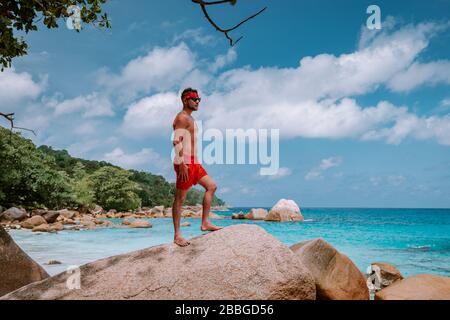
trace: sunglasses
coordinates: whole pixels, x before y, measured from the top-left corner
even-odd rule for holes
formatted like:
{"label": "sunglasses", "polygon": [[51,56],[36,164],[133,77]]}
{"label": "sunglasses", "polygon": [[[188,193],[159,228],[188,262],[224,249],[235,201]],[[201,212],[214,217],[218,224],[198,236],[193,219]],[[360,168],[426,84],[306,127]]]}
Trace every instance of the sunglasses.
{"label": "sunglasses", "polygon": [[191,100],[195,102],[200,102],[201,100],[201,98],[189,98],[189,100]]}

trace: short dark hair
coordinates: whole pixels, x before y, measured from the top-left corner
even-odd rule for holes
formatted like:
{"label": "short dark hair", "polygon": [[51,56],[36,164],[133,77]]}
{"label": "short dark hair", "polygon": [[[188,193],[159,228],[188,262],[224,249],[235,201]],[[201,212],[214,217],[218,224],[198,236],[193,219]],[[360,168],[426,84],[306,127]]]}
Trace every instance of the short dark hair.
{"label": "short dark hair", "polygon": [[189,87],[185,89],[184,89],[181,95],[182,100],[184,96],[189,93],[192,92],[198,93],[198,91],[197,90],[190,87]]}

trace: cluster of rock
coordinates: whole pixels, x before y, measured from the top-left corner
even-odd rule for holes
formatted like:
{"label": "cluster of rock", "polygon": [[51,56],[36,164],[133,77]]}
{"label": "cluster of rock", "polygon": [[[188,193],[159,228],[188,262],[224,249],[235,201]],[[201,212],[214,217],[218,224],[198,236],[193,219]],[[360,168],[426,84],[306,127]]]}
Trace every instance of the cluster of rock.
{"label": "cluster of rock", "polygon": [[77,211],[65,209],[56,211],[52,210],[35,209],[29,213],[24,209],[13,207],[3,212],[0,216],[0,222],[7,229],[28,229],[34,232],[54,232],[61,231],[65,229],[71,230],[92,229],[99,227],[108,227],[112,226],[112,221],[98,220],[93,212],[89,212],[84,215]]}
{"label": "cluster of rock", "polygon": [[[366,277],[354,264],[351,260],[322,239],[309,240],[288,247],[256,225],[246,224],[239,224],[191,239],[191,244],[186,247],[179,247],[174,244],[161,245],[130,253],[99,260],[80,267],[81,279],[81,289],[71,290],[67,285],[67,281],[72,274],[64,273],[35,282],[19,288],[0,298],[0,300],[19,299],[193,299],[251,299],[318,300],[369,300],[369,292]],[[421,275],[404,279],[394,267],[385,263],[376,263],[383,278],[381,282],[388,286],[377,293],[376,299],[450,299],[450,278],[427,275]],[[29,275],[25,270],[21,269],[24,277]],[[14,266],[9,265],[8,270],[15,270]],[[13,256],[6,251],[6,256]]]}
{"label": "cluster of rock", "polygon": [[[141,208],[134,212],[118,212],[115,210],[106,211],[97,205],[94,209],[83,212],[66,209],[56,211],[52,210],[36,209],[28,213],[25,209],[13,207],[3,212],[0,212],[0,222],[7,230],[12,229],[28,229],[34,232],[55,232],[63,230],[71,230],[94,229],[98,227],[120,227],[105,219],[117,218],[124,219],[121,226],[126,226],[132,228],[148,228],[152,227],[151,223],[141,219],[148,218],[172,218],[172,208],[164,208],[164,206],[156,206],[152,208]],[[182,210],[181,216],[185,218],[201,218],[202,214],[202,206],[184,206]],[[208,216],[212,219],[221,219],[224,217],[211,212]]]}
{"label": "cluster of rock", "polygon": [[[166,208],[163,206],[156,206],[152,208],[145,208],[147,207],[140,208],[134,212],[116,212],[116,210],[112,210],[98,215],[97,218],[119,218],[123,219],[134,218],[172,218],[172,207]],[[201,218],[202,214],[202,206],[183,206],[181,212],[181,217],[188,218]],[[209,216],[210,219],[220,219],[225,218],[222,216],[210,211]],[[211,210],[215,210],[215,208],[211,208]]]}
{"label": "cluster of rock", "polygon": [[292,200],[281,199],[272,207],[270,211],[260,208],[253,208],[246,215],[241,211],[240,213],[232,215],[232,219],[238,219],[259,220],[280,222],[297,221],[304,221],[304,217],[301,213],[299,206]]}

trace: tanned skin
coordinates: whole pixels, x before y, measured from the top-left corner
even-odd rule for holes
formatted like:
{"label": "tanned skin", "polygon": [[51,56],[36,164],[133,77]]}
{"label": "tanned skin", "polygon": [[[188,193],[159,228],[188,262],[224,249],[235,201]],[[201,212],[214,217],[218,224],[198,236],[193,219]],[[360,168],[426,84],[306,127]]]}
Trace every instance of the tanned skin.
{"label": "tanned skin", "polygon": [[[183,110],[176,115],[173,124],[173,128],[175,132],[173,144],[175,148],[178,161],[180,165],[178,178],[184,182],[188,180],[188,167],[184,162],[185,157],[182,155],[197,155],[197,127],[194,119],[191,114],[199,109],[199,102],[192,99],[183,99]],[[201,231],[216,231],[222,228],[213,225],[209,220],[209,214],[212,202],[217,186],[213,179],[208,174],[197,181],[205,190],[203,201]],[[189,245],[189,241],[183,238],[180,230],[181,208],[186,198],[188,190],[180,189],[177,188],[175,197],[172,208],[172,212],[174,228],[174,243],[183,247]]]}

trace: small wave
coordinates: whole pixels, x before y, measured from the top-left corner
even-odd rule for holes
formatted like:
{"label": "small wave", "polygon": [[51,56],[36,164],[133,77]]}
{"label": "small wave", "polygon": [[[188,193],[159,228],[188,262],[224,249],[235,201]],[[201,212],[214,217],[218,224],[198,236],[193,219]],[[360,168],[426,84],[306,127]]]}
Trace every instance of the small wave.
{"label": "small wave", "polygon": [[420,246],[411,246],[407,249],[414,251],[430,251],[430,250],[432,246],[428,245],[424,245]]}
{"label": "small wave", "polygon": [[302,222],[312,222],[316,220],[313,219],[306,219]]}

